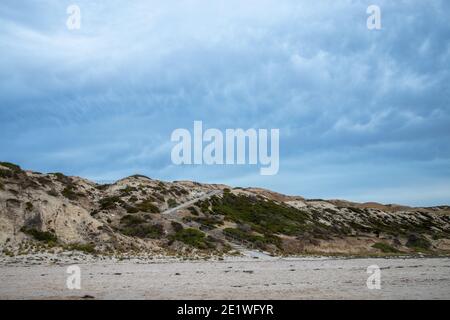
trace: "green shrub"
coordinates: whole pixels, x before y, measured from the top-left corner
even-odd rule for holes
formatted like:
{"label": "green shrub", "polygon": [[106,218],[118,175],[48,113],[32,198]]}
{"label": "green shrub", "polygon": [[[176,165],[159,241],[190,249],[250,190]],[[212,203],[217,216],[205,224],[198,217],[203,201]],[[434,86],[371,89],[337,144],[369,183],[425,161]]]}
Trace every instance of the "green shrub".
{"label": "green shrub", "polygon": [[173,186],[171,188],[170,186],[169,192],[170,192],[176,195],[176,196],[180,196],[185,195],[189,193],[188,191],[182,188],[177,187]]}
{"label": "green shrub", "polygon": [[101,185],[97,185],[95,188],[98,190],[102,191],[106,190],[110,185],[111,187],[111,184],[99,184]]}
{"label": "green shrub", "polygon": [[57,181],[61,182],[63,184],[68,185],[72,185],[72,181],[71,178],[61,173],[57,172],[58,173],[50,173],[56,177]]}
{"label": "green shrub", "polygon": [[103,210],[113,209],[116,208],[116,203],[122,203],[122,200],[117,196],[109,196],[111,197],[106,197],[102,199],[99,201],[100,205],[100,208]]}
{"label": "green shrub", "polygon": [[171,198],[167,200],[167,205],[168,203],[169,208],[173,208],[177,206],[178,205],[176,201],[173,199]]}
{"label": "green shrub", "polygon": [[208,227],[215,228],[218,226],[216,225],[222,225],[224,224],[223,221],[216,218],[207,217],[201,218],[203,217],[193,217],[192,220],[195,221],[200,224],[204,225]]}
{"label": "green shrub", "polygon": [[152,199],[146,199],[140,203],[136,204],[136,208],[143,212],[154,213],[158,213],[160,212],[159,208],[155,205],[153,204]]}
{"label": "green shrub", "polygon": [[33,209],[33,204],[31,202],[27,202],[26,205],[26,210],[28,211],[32,211]]}
{"label": "green shrub", "polygon": [[400,251],[390,245],[382,242],[379,242],[372,245],[373,248],[381,250],[384,253],[397,253]]}
{"label": "green shrub", "polygon": [[224,234],[228,236],[253,243],[257,247],[262,249],[266,248],[266,244],[273,244],[277,246],[281,246],[281,239],[273,235],[264,235],[264,236],[252,234],[251,232],[246,232],[242,230],[234,228],[227,228],[223,230]]}
{"label": "green shrub", "polygon": [[135,187],[127,186],[126,187],[120,190],[122,196],[130,195],[133,191],[137,191],[137,189]]}
{"label": "green shrub", "polygon": [[63,196],[70,200],[77,200],[80,195],[79,193],[75,192],[72,185],[68,185],[70,186],[66,186],[61,193]]}
{"label": "green shrub", "polygon": [[0,178],[10,178],[14,176],[14,172],[13,172],[10,170],[4,169],[0,169]]}
{"label": "green shrub", "polygon": [[92,244],[88,243],[84,244],[78,243],[73,243],[75,244],[71,244],[65,247],[67,250],[80,251],[89,254],[95,254],[96,252],[95,246]]}
{"label": "green shrub", "polygon": [[57,241],[57,236],[50,232],[42,231],[33,228],[21,227],[20,231],[31,236],[36,240],[48,243],[56,243]]}
{"label": "green shrub", "polygon": [[207,240],[204,233],[196,229],[190,228],[186,228],[188,229],[183,229],[177,232],[173,235],[170,237],[171,241],[176,241],[174,240],[180,241],[188,245],[201,249],[206,249],[215,247],[215,245],[211,242]]}
{"label": "green shrub", "polygon": [[158,239],[162,237],[164,230],[162,225],[157,224],[153,225],[148,223],[143,223],[145,224],[135,225],[129,225],[122,228],[121,231],[124,235],[142,238],[145,238]]}
{"label": "green shrub", "polygon": [[256,197],[252,197],[241,195],[238,196],[231,193],[224,193],[222,199],[215,197],[211,198],[212,206],[212,211],[216,214],[224,215],[228,219],[237,223],[244,223],[248,224],[256,231],[260,233],[267,234],[279,233],[289,235],[297,235],[310,228],[307,223],[309,218],[308,214],[302,211],[287,205],[268,200],[263,200]]}
{"label": "green shrub", "polygon": [[162,225],[148,223],[147,220],[139,216],[127,215],[121,218],[121,224],[120,231],[124,234],[130,236],[142,238],[149,238],[158,239],[162,237],[164,230]]}
{"label": "green shrub", "polygon": [[165,200],[165,198],[159,194],[157,193],[152,193],[152,197],[156,199],[157,201],[164,202]]}
{"label": "green shrub", "polygon": [[134,225],[144,223],[146,222],[146,220],[139,216],[129,215],[127,215],[121,218],[121,223],[128,225]]}
{"label": "green shrub", "polygon": [[139,209],[138,208],[129,206],[129,208],[128,206],[126,210],[127,212],[128,213],[138,213],[139,211]]}
{"label": "green shrub", "polygon": [[210,204],[209,200],[203,200],[205,201],[200,200],[196,202],[195,205],[200,208],[200,210],[204,213],[208,213],[210,212],[209,207],[210,209]]}
{"label": "green shrub", "polygon": [[172,227],[175,232],[179,232],[179,231],[183,230],[183,228],[182,224],[178,223],[179,222],[172,221],[171,224]]}
{"label": "green shrub", "polygon": [[407,241],[406,246],[414,249],[421,250],[429,250],[431,247],[431,242],[426,239],[425,238],[415,234],[410,234]]}
{"label": "green shrub", "polygon": [[191,206],[189,207],[188,208],[188,209],[192,215],[197,216],[199,215],[199,213],[197,209],[195,207]]}
{"label": "green shrub", "polygon": [[20,166],[17,165],[9,162],[0,162],[0,164],[1,166],[9,168],[11,171],[18,172],[22,171],[20,167]]}

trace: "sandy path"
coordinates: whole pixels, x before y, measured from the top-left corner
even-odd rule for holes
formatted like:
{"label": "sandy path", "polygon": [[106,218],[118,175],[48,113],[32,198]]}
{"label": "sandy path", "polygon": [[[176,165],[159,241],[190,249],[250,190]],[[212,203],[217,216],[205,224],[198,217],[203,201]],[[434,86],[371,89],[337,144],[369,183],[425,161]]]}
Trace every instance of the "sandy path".
{"label": "sandy path", "polygon": [[[82,290],[67,290],[66,285],[66,266],[58,265],[23,266],[12,265],[0,266],[0,299],[29,298],[33,299],[46,298],[68,299],[90,295],[100,299],[287,299],[394,299],[450,299],[450,258],[396,259],[286,259],[262,260],[237,258],[232,260],[210,262],[204,261],[147,263],[125,262],[115,263],[111,261],[86,264],[79,264],[82,272]],[[381,266],[382,290],[368,290],[366,284],[367,277],[366,268],[374,264]]]}
{"label": "sandy path", "polygon": [[224,191],[220,190],[215,190],[206,194],[194,199],[188,201],[176,206],[176,207],[168,209],[160,213],[163,215],[169,215],[175,213],[179,210],[184,209],[196,203],[196,202],[204,200],[211,197],[215,195],[221,194]]}

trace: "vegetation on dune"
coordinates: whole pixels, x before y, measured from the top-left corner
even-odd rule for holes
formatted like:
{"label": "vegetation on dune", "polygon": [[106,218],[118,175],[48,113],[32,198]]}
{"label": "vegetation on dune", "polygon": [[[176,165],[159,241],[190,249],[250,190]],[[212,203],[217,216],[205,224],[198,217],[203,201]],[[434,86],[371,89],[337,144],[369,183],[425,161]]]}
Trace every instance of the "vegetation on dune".
{"label": "vegetation on dune", "polygon": [[[169,244],[178,241],[192,247],[204,250],[215,248],[222,249],[227,242],[207,235],[218,235],[222,230],[228,242],[242,243],[249,247],[294,254],[310,247],[318,246],[323,240],[328,242],[365,240],[364,250],[389,255],[411,252],[422,252],[428,254],[443,252],[442,243],[434,240],[450,238],[448,208],[415,208],[396,210],[378,208],[366,208],[333,202],[313,203],[321,200],[305,200],[306,205],[301,208],[296,208],[281,201],[271,200],[270,194],[248,189],[245,194],[225,188],[223,194],[201,200],[169,217],[157,214],[165,206],[172,208],[186,201],[184,195],[189,194],[190,188],[183,184],[157,182],[147,185],[137,180],[130,185],[86,185],[61,173],[54,173],[47,175],[25,172],[18,165],[0,161],[0,190],[4,190],[6,211],[12,217],[17,214],[23,214],[24,219],[14,221],[27,221],[21,231],[36,240],[35,245],[46,247],[58,244],[69,250],[76,250],[88,253],[96,253],[96,247],[91,244],[76,243],[64,246],[49,226],[52,220],[47,217],[41,221],[35,221],[34,213],[56,203],[63,207],[68,206],[63,197],[91,212],[91,216],[102,222],[108,222],[104,230],[142,239],[165,239],[154,243],[163,244],[169,240]],[[79,228],[79,233],[92,241],[90,229]],[[137,239],[118,237],[119,241],[134,243]],[[66,230],[58,224],[58,235],[62,236]],[[44,192],[56,198],[40,197]],[[183,227],[180,222],[189,223],[192,228]],[[102,244],[98,248],[106,247]]]}
{"label": "vegetation on dune", "polygon": [[199,249],[211,249],[215,247],[215,245],[211,239],[206,237],[205,233],[202,232],[196,229],[190,228],[182,229],[171,235],[170,238],[171,242],[175,241],[179,241]]}
{"label": "vegetation on dune", "polygon": [[177,223],[179,222],[172,221],[171,224],[172,227],[175,232],[178,232],[184,229],[182,225],[183,224]]}
{"label": "vegetation on dune", "polygon": [[79,251],[88,254],[94,254],[96,253],[96,249],[94,244],[88,243],[83,244],[81,243],[75,243],[71,244],[64,246],[64,249],[74,251]]}
{"label": "vegetation on dune", "polygon": [[196,207],[192,206],[191,206],[187,208],[192,215],[197,216],[199,215],[199,213]]}
{"label": "vegetation on dune", "polygon": [[123,224],[128,225],[135,225],[145,223],[146,221],[143,217],[132,215],[125,215],[125,216],[121,218],[120,222]]}
{"label": "vegetation on dune", "polygon": [[399,253],[400,251],[388,244],[382,242],[378,242],[371,246],[374,248],[380,250],[384,253]]}
{"label": "vegetation on dune", "polygon": [[4,178],[5,179],[14,177],[14,175],[15,175],[13,171],[5,169],[0,168],[0,178]]}
{"label": "vegetation on dune", "polygon": [[122,204],[124,202],[117,196],[109,196],[111,197],[106,197],[102,199],[99,201],[100,207],[101,210],[105,210],[112,209],[116,208],[117,204],[118,203]]}
{"label": "vegetation on dune", "polygon": [[259,198],[240,195],[238,196],[231,193],[224,193],[222,200],[214,196],[211,200],[212,208],[213,213],[224,215],[226,219],[233,221],[237,223],[246,224],[250,225],[253,230],[263,234],[270,234],[277,233],[289,235],[296,235],[308,229],[307,223],[308,219],[308,214],[302,211],[286,205],[269,200],[263,200]]}
{"label": "vegetation on dune", "polygon": [[33,237],[34,239],[39,241],[44,242],[51,244],[55,244],[57,242],[57,238],[56,235],[50,232],[37,230],[38,229],[32,228],[23,227],[19,230],[22,232]]}
{"label": "vegetation on dune", "polygon": [[139,209],[135,207],[129,206],[127,206],[126,209],[127,213],[133,214],[134,213],[138,213],[139,211]]}
{"label": "vegetation on dune", "polygon": [[174,200],[176,199],[171,198],[167,200],[167,203],[169,208],[173,208],[177,206],[179,204]]}
{"label": "vegetation on dune", "polygon": [[158,207],[153,203],[152,199],[150,198],[136,204],[136,208],[143,212],[154,213],[159,213],[160,211]]}
{"label": "vegetation on dune", "polygon": [[25,209],[28,211],[32,211],[33,209],[33,204],[31,202],[27,202],[25,205]]}
{"label": "vegetation on dune", "polygon": [[278,248],[281,244],[281,239],[274,235],[264,234],[266,235],[258,235],[253,233],[253,232],[235,228],[226,228],[222,231],[225,235],[239,240],[246,241],[252,243],[256,247],[262,249],[266,249],[267,245],[270,244],[276,245]]}
{"label": "vegetation on dune", "polygon": [[65,187],[61,193],[63,196],[70,200],[77,200],[82,194],[75,191],[73,185],[69,185]]}
{"label": "vegetation on dune", "polygon": [[65,185],[72,185],[72,179],[69,177],[61,173],[57,172],[58,173],[49,173],[57,178],[55,179]]}
{"label": "vegetation on dune", "polygon": [[0,162],[0,165],[4,167],[8,168],[13,171],[15,172],[19,172],[22,171],[20,166],[17,165],[9,162]]}
{"label": "vegetation on dune", "polygon": [[408,247],[419,251],[420,250],[428,250],[430,249],[432,245],[431,245],[430,241],[423,237],[419,235],[415,234],[410,234],[408,237],[408,239],[406,245]]}
{"label": "vegetation on dune", "polygon": [[195,203],[195,204],[199,209],[200,207],[201,212],[203,212],[205,214],[211,213],[210,208],[210,204],[209,200],[200,200]]}
{"label": "vegetation on dune", "polygon": [[196,222],[207,227],[211,228],[215,228],[219,225],[223,225],[224,223],[220,218],[212,217],[208,216],[206,217],[194,217],[190,218],[191,220]]}
{"label": "vegetation on dune", "polygon": [[448,230],[441,229],[431,217],[427,217],[425,216],[421,218],[416,216],[411,218],[402,216],[396,221],[390,220],[386,221],[381,217],[376,217],[365,214],[364,215],[363,219],[365,224],[358,223],[353,221],[347,222],[351,227],[358,232],[375,234],[378,236],[381,234],[385,234],[396,237],[408,237],[412,234],[428,234],[434,238],[449,238],[450,234]]}
{"label": "vegetation on dune", "polygon": [[171,186],[169,190],[169,192],[176,195],[176,196],[180,196],[188,194],[188,190],[187,192],[185,189],[173,186]]}
{"label": "vegetation on dune", "polygon": [[147,220],[142,217],[133,215],[126,215],[121,219],[120,223],[120,227],[119,229],[122,234],[135,237],[144,238],[159,239],[163,236],[164,230],[162,225],[149,223]]}
{"label": "vegetation on dune", "polygon": [[101,185],[97,185],[96,188],[98,190],[103,191],[107,189],[112,185],[110,184],[99,184]]}

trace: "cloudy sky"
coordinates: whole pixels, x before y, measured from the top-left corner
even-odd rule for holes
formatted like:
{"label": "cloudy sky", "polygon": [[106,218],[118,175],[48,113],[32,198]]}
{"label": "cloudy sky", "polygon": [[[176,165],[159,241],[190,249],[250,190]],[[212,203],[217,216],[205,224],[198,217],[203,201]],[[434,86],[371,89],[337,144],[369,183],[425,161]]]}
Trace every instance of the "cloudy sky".
{"label": "cloudy sky", "polygon": [[[112,180],[136,173],[164,180],[189,179],[204,182],[221,182],[236,186],[258,186],[311,198],[343,198],[351,200],[418,205],[450,204],[450,1],[425,1],[247,0],[134,1],[52,0],[31,1],[2,0],[0,7],[0,159],[20,164],[24,168],[45,172],[62,172],[98,180]],[[171,161],[171,132],[179,127],[192,130],[193,120],[200,120],[208,128],[280,128],[280,170],[277,176],[261,176],[256,166],[174,166]],[[382,15],[382,30],[368,30],[366,8],[372,4],[380,5]],[[66,26],[67,6],[77,4],[81,10],[81,30],[69,30]]]}

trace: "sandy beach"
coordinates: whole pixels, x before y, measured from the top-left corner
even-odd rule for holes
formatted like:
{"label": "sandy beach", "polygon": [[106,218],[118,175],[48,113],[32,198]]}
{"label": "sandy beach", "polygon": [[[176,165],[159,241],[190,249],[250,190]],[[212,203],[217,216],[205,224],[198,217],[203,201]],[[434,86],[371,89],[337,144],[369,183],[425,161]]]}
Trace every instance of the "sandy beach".
{"label": "sandy beach", "polygon": [[[450,299],[450,258],[426,258],[356,259],[330,258],[279,258],[257,259],[238,257],[226,258],[222,261],[183,261],[163,259],[151,260],[140,259],[117,261],[112,259],[87,261],[82,257],[69,261],[54,259],[49,263],[11,261],[3,259],[0,265],[0,299],[80,299],[87,296],[97,299]],[[69,290],[66,285],[67,267],[72,264],[77,264],[81,270],[81,290]],[[368,290],[366,283],[368,276],[366,268],[371,265],[378,265],[381,270],[381,290]]]}

